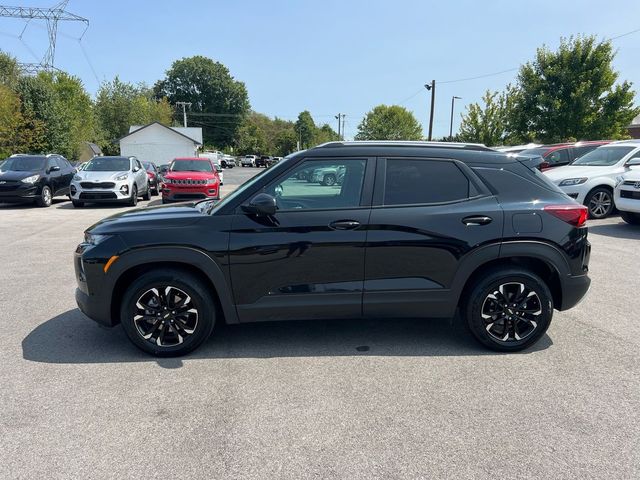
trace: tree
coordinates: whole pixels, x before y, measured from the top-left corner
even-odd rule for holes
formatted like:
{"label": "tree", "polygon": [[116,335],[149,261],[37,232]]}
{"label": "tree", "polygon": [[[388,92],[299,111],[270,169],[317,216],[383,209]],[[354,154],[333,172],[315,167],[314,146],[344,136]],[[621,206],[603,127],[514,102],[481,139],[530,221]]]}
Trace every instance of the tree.
{"label": "tree", "polygon": [[317,128],[314,137],[314,144],[316,145],[328,142],[340,140],[340,136],[333,130],[329,124],[325,123],[319,128]]}
{"label": "tree", "polygon": [[11,89],[15,89],[17,85],[20,74],[20,68],[15,58],[5,53],[0,50],[0,84],[4,85]]}
{"label": "tree", "polygon": [[563,141],[571,137],[579,139],[608,139],[623,138],[627,135],[626,128],[640,109],[633,107],[634,94],[628,81],[617,84],[618,74],[611,65],[615,55],[611,41],[597,42],[594,36],[563,39],[557,51],[552,51],[544,46],[537,50],[535,60],[524,65],[520,69],[513,99],[513,109],[510,115],[514,131],[521,141],[538,140],[546,143]]}
{"label": "tree", "polygon": [[403,107],[395,105],[390,106],[384,105],[379,105],[369,112],[368,112],[358,127],[358,132],[355,138],[358,140],[418,140],[422,138],[422,130],[420,125],[412,113]]}
{"label": "tree", "polygon": [[316,130],[316,125],[309,111],[305,110],[299,114],[295,126],[295,128],[301,143],[300,148],[308,148],[314,145],[314,138]]}
{"label": "tree", "polygon": [[466,107],[466,113],[463,114],[458,137],[460,141],[482,143],[488,146],[500,145],[504,143],[509,134],[508,119],[509,108],[506,94],[487,90],[482,98],[484,105],[476,103],[471,104]]}
{"label": "tree", "polygon": [[21,106],[19,96],[5,85],[0,84],[0,160],[18,151],[23,151],[25,139],[20,137],[24,126],[24,119],[21,112]]}
{"label": "tree", "polygon": [[203,135],[205,143],[224,147],[233,145],[244,118],[249,113],[250,107],[246,86],[232,77],[227,67],[222,64],[204,56],[194,56],[175,61],[167,72],[165,78],[155,84],[154,90],[157,97],[167,97],[172,105],[179,101],[191,103],[190,111],[198,115],[194,115],[195,119],[192,124],[203,127]]}
{"label": "tree", "polygon": [[95,103],[95,114],[98,142],[106,154],[119,154],[119,149],[116,140],[127,134],[131,125],[143,125],[156,121],[169,126],[173,115],[173,111],[166,98],[156,100],[152,90],[143,85],[135,85],[122,81],[116,76],[113,81],[104,83],[100,86]]}
{"label": "tree", "polygon": [[298,138],[296,132],[294,128],[290,128],[279,131],[274,140],[275,148],[275,154],[278,156],[285,156],[296,151],[297,147]]}

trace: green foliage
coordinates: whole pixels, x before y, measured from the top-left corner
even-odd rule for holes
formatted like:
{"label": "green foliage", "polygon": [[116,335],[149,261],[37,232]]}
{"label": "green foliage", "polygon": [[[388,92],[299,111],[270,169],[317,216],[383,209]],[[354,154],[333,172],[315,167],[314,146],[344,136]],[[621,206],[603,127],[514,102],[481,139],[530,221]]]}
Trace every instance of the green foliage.
{"label": "green foliage", "polygon": [[476,103],[471,104],[466,107],[466,113],[462,114],[462,120],[458,136],[459,140],[465,142],[469,142],[482,143],[488,146],[502,145],[508,137],[509,123],[508,115],[509,111],[508,95],[503,93],[493,92],[487,90],[482,98],[483,105]]}
{"label": "green foliage", "polygon": [[173,115],[173,111],[166,98],[155,100],[152,90],[143,85],[135,85],[122,81],[116,76],[113,81],[104,83],[100,86],[95,103],[95,113],[97,132],[97,141],[103,150],[105,154],[119,154],[118,139],[128,134],[130,125],[144,125],[156,121],[169,126]]}
{"label": "green foliage", "polygon": [[15,58],[1,51],[0,52],[0,83],[11,89],[15,89],[17,85],[20,74],[20,68]]}
{"label": "green foliage", "polygon": [[626,128],[640,109],[633,107],[634,94],[628,81],[617,84],[618,74],[611,65],[615,55],[611,41],[598,41],[592,36],[562,39],[559,49],[554,52],[543,46],[537,50],[535,59],[520,68],[510,116],[515,136],[521,141],[538,140],[546,143],[563,141],[571,137],[579,139],[609,139],[624,138],[627,134]]}
{"label": "green foliage", "polygon": [[309,111],[305,110],[299,114],[295,126],[296,131],[302,146],[299,146],[303,149],[313,146],[314,142],[314,137],[316,130],[315,123]]}
{"label": "green foliage", "polygon": [[[194,115],[191,124],[203,127],[203,134],[204,142],[222,147],[230,146],[241,139],[236,137],[250,108],[247,90],[244,83],[235,80],[231,75],[227,67],[222,64],[204,56],[195,56],[175,61],[167,72],[165,78],[155,84],[154,89],[156,97],[167,97],[172,105],[179,101],[192,103],[190,111],[195,113],[216,114],[212,116],[202,115]],[[181,118],[182,112],[176,112]]]}
{"label": "green foliage", "polygon": [[368,112],[358,127],[358,132],[355,138],[358,140],[420,140],[422,137],[422,130],[420,125],[412,113],[403,107],[395,105],[390,106],[384,105],[379,105],[369,112]]}

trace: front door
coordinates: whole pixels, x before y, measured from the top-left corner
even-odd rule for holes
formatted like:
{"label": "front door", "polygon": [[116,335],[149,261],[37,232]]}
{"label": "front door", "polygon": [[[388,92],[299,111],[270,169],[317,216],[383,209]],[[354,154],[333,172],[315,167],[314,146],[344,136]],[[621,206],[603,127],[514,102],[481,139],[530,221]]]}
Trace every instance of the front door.
{"label": "front door", "polygon": [[[240,321],[361,317],[362,297],[366,232],[370,211],[370,192],[373,175],[372,162],[364,158],[305,159],[262,190],[277,198],[278,211],[274,216],[260,217],[237,210],[232,223],[229,254],[232,285]],[[319,182],[309,178],[299,180],[299,172],[309,169],[318,173]],[[328,175],[335,175],[335,181],[321,182]]]}

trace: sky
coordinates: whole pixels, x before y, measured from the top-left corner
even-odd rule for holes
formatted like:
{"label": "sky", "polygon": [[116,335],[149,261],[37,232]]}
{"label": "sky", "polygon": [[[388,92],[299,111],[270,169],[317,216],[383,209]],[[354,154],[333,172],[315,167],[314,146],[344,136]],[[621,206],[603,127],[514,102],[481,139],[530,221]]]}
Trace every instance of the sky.
{"label": "sky", "polygon": [[[328,123],[337,130],[336,114],[346,113],[346,138],[352,138],[364,114],[379,104],[400,104],[412,111],[427,131],[430,93],[422,86],[435,78],[437,86],[433,137],[448,136],[452,95],[459,96],[454,117],[454,133],[466,104],[478,101],[487,89],[500,90],[515,79],[517,67],[533,59],[536,49],[544,44],[555,49],[563,35],[592,34],[604,39],[640,29],[640,0],[581,1],[559,0],[502,1],[354,0],[295,1],[289,0],[193,0],[172,1],[70,0],[66,10],[89,19],[89,28],[79,42],[84,26],[77,22],[59,23],[55,66],[81,78],[90,94],[95,94],[101,82],[118,75],[122,80],[152,84],[162,77],[175,59],[202,54],[226,65],[234,77],[246,84],[252,109],[270,116],[294,120],[300,111],[309,110],[317,123]],[[25,21],[0,17],[0,48],[24,62],[36,62],[44,55],[48,44],[45,24],[32,19],[19,39]],[[618,52],[614,64],[622,80],[631,81],[640,93],[640,31],[614,40]],[[50,7],[58,0],[0,0],[0,4],[42,7]]]}

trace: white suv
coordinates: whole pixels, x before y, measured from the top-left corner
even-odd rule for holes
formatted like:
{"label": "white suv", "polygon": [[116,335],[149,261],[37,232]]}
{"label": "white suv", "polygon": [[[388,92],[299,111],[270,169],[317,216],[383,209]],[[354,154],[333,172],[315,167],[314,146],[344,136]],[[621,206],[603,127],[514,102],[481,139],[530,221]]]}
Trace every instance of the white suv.
{"label": "white suv", "polygon": [[109,202],[124,202],[132,206],[136,206],[139,196],[146,200],[150,200],[150,190],[147,172],[136,157],[124,157],[118,156],[110,157],[105,156],[92,158],[81,171],[77,172],[72,181],[70,187],[71,199],[74,207],[82,207],[86,203]]}
{"label": "white suv", "polygon": [[241,166],[244,167],[250,166],[251,167],[255,167],[256,165],[256,156],[254,155],[247,155],[241,158]]}
{"label": "white suv", "polygon": [[632,225],[640,225],[640,152],[636,152],[633,157],[628,160],[626,165],[631,168],[629,172],[617,178],[617,184],[614,191],[614,198],[615,204],[620,213],[623,220]]}
{"label": "white suv", "polygon": [[590,218],[604,218],[612,213],[618,202],[614,203],[614,189],[620,176],[631,171],[630,159],[640,157],[640,140],[633,140],[629,141],[620,141],[601,146],[579,158],[571,164],[564,166],[547,170],[544,173],[550,180],[561,188],[565,193],[579,202],[587,206]]}

